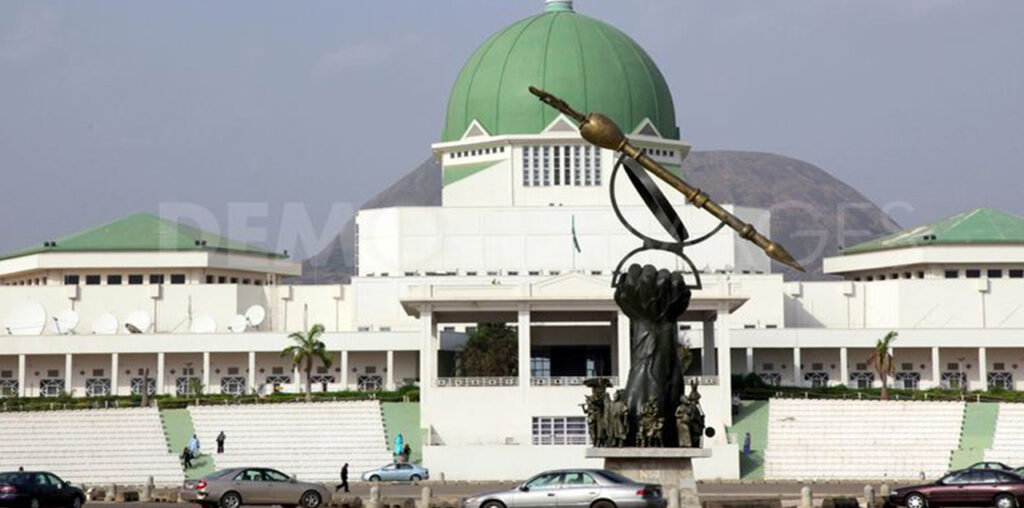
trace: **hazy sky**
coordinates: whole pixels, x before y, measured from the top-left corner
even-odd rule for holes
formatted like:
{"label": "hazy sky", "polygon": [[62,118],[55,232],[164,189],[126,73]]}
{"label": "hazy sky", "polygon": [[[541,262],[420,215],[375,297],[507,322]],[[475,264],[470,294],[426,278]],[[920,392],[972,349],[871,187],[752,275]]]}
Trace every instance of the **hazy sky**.
{"label": "hazy sky", "polygon": [[[440,135],[449,90],[463,62],[486,37],[516,20],[542,11],[543,0],[473,0],[140,2],[136,0],[55,2],[4,0],[0,12],[0,252],[25,247],[138,210],[208,210],[221,232],[274,247],[303,250],[293,239],[307,219],[306,247],[339,228],[344,215],[417,165]],[[897,205],[893,214],[905,227],[978,206],[990,206],[1024,215],[1024,2],[1017,0],[713,0],[576,0],[576,10],[618,26],[645,47],[662,69],[673,91],[681,133],[696,148],[770,151],[816,163],[882,206]]]}

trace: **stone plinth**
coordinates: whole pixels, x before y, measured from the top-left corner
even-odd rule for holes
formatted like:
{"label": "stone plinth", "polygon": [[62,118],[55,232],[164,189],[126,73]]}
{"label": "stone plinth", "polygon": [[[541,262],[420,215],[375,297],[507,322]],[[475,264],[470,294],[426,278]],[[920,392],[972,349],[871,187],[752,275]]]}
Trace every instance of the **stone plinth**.
{"label": "stone plinth", "polygon": [[[678,489],[680,497],[679,508],[701,508],[691,459],[711,457],[711,450],[692,448],[587,448],[586,458],[604,458],[604,468],[621,474],[636,481],[644,483],[661,484],[663,495],[668,496],[671,489]],[[670,499],[669,506],[674,506]]]}

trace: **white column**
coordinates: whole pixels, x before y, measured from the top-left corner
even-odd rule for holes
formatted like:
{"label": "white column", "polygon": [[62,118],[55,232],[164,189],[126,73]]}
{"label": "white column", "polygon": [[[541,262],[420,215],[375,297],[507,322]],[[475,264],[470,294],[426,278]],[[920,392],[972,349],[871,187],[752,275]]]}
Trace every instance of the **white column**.
{"label": "white column", "polygon": [[531,379],[530,358],[531,334],[531,316],[529,306],[521,306],[518,311],[518,366],[519,384],[521,388],[525,389],[529,387]]}
{"label": "white column", "polygon": [[206,394],[213,393],[210,381],[211,380],[210,371],[210,351],[204,351],[202,357],[202,381],[204,389]]}
{"label": "white column", "polygon": [[748,347],[746,350],[746,374],[750,374],[754,373],[754,348]]}
{"label": "white column", "polygon": [[73,356],[70,352],[65,355],[65,384],[64,391],[69,394],[72,393],[73,387]]}
{"label": "white column", "polygon": [[[165,380],[165,354],[162,352],[158,352],[157,355],[156,390],[156,395],[163,395],[166,393]],[[145,390],[146,386],[141,389]]]}
{"label": "white column", "polygon": [[980,390],[988,390],[987,374],[988,372],[987,357],[987,351],[985,347],[978,347],[978,369],[980,381]]}
{"label": "white column", "polygon": [[802,380],[801,357],[801,352],[799,347],[793,347],[793,358],[794,386],[802,386],[803,384]]}
{"label": "white column", "polygon": [[386,367],[385,388],[387,391],[391,391],[395,390],[394,375],[394,350],[387,350],[386,355]]}
{"label": "white column", "polygon": [[618,356],[617,360],[619,387],[624,388],[627,384],[631,363],[630,319],[621,311],[617,313],[616,323],[617,333],[617,352]]}
{"label": "white column", "polygon": [[[420,321],[422,328],[421,336],[420,359],[419,357],[420,370],[419,375],[420,379],[421,397],[423,396],[433,388],[436,382],[436,373],[433,368],[434,358],[436,358],[436,328],[431,306],[424,306],[420,314]],[[343,359],[343,363],[347,366],[347,351],[346,355]],[[346,384],[348,378],[346,373]]]}
{"label": "white column", "polygon": [[941,387],[941,368],[940,347],[931,347],[931,360],[932,382],[932,387]]}
{"label": "white column", "polygon": [[344,391],[349,389],[349,352],[343,349],[340,353],[340,372],[339,381],[341,390]]}
{"label": "white column", "polygon": [[[706,319],[703,323],[702,365],[702,375],[710,376],[711,375],[717,375],[718,373],[715,363],[715,318],[710,319]],[[728,356],[726,360],[728,363]]]}
{"label": "white column", "polygon": [[247,380],[249,392],[258,392],[258,388],[256,385],[256,354],[253,350],[248,353],[248,380]]}
{"label": "white column", "polygon": [[839,384],[843,386],[848,386],[849,382],[849,378],[848,349],[845,347],[841,347],[839,351],[840,355],[840,374],[841,378]]}
{"label": "white column", "polygon": [[110,377],[111,389],[110,394],[115,396],[119,395],[119,357],[118,353],[111,353],[111,373]]}
{"label": "white column", "polygon": [[18,387],[19,397],[27,397],[26,376],[26,354],[18,354]]}
{"label": "white column", "polygon": [[725,429],[732,424],[731,399],[732,395],[731,382],[731,347],[730,324],[730,310],[726,307],[719,309],[716,321],[713,325],[715,329],[715,338],[714,342],[717,349],[718,364],[716,373],[721,392],[722,402],[722,408],[730,408],[723,411],[723,427],[718,428],[723,444],[726,436]]}
{"label": "white column", "polygon": [[293,384],[295,393],[302,393],[303,388],[304,386],[301,379],[301,373],[299,365],[293,365]]}

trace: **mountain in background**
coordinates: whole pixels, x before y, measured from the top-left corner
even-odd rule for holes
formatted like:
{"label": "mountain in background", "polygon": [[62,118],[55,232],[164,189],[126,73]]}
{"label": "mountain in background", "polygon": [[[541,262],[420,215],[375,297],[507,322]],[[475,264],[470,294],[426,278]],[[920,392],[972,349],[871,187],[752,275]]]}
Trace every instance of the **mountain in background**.
{"label": "mountain in background", "polygon": [[[836,253],[839,245],[852,245],[901,229],[886,213],[856,190],[816,166],[796,159],[769,153],[733,151],[691,152],[684,162],[683,171],[688,182],[702,189],[718,202],[769,209],[772,213],[770,237],[779,242],[808,270],[804,274],[773,262],[773,272],[783,273],[788,280],[820,280],[832,278],[822,273],[822,258]],[[431,157],[360,208],[365,209],[405,206],[441,206],[441,167]],[[292,283],[331,283],[347,281],[355,272],[354,262],[355,230],[353,218],[328,246],[303,263],[303,275]]]}

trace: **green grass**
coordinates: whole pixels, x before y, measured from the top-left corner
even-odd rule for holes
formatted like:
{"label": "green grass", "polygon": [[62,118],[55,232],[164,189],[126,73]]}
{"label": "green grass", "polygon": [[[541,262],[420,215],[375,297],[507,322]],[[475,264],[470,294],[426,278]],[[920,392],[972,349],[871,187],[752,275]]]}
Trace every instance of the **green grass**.
{"label": "green grass", "polygon": [[[163,425],[169,452],[178,457],[187,445],[190,439],[195,432],[193,423],[187,409],[161,409],[160,414]],[[192,460],[193,468],[185,471],[185,479],[192,479],[199,478],[213,472],[216,468],[212,455],[203,453],[197,458]],[[214,445],[210,442],[207,446]]]}
{"label": "green grass", "polygon": [[381,402],[387,439],[387,445],[389,449],[393,448],[395,436],[401,431],[404,440],[408,443],[413,450],[409,461],[419,464],[422,460],[422,440],[423,434],[420,430],[420,410],[419,403],[413,402],[406,403],[402,402]]}
{"label": "green grass", "polygon": [[998,415],[998,403],[968,403],[966,406],[959,449],[954,451],[951,460],[950,469],[959,469],[983,460],[985,451],[992,446]]}
{"label": "green grass", "polygon": [[[743,401],[737,414],[733,417],[734,424],[726,430],[734,438],[734,442],[740,446],[740,468],[741,478],[747,480],[764,479],[764,450],[767,444],[768,432],[769,403],[765,401]],[[744,436],[748,431],[751,435],[751,456],[742,455]]]}

